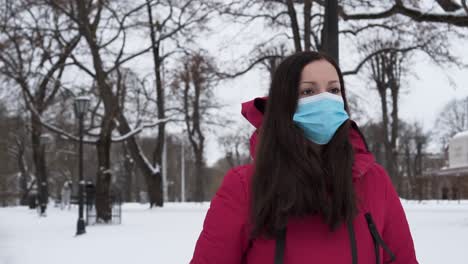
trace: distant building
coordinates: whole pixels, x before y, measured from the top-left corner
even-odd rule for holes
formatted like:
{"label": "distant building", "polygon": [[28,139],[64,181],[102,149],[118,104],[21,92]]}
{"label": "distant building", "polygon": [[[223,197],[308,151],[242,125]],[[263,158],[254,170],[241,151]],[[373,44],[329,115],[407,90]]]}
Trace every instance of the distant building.
{"label": "distant building", "polygon": [[468,131],[464,131],[457,134],[452,138],[449,144],[449,168],[452,169],[459,168],[468,167]]}
{"label": "distant building", "polygon": [[[424,167],[427,168],[423,173],[423,175],[416,177],[417,185],[418,185],[419,199],[451,199],[455,200],[460,199],[468,199],[468,130],[457,134],[450,140],[448,148],[448,155],[441,155],[437,158],[436,156],[426,158]],[[440,165],[445,164],[445,165],[439,167],[439,169],[434,168],[433,165],[439,164]],[[428,164],[432,162],[434,164]]]}

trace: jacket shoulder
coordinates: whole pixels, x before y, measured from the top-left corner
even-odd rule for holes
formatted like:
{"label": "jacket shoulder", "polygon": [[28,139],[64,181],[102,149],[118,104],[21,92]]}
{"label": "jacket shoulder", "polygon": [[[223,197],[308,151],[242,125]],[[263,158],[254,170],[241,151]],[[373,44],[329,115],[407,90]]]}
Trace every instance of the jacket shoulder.
{"label": "jacket shoulder", "polygon": [[245,193],[245,197],[247,197],[249,193],[251,177],[252,177],[254,169],[253,168],[253,164],[245,164],[247,165],[243,165],[232,168],[227,172],[225,176],[223,182],[223,186],[225,183],[238,186],[241,185],[244,193]]}
{"label": "jacket shoulder", "polygon": [[393,187],[390,177],[385,169],[381,165],[376,162],[370,165],[366,173],[360,178],[358,183],[356,183],[356,189],[360,204],[362,209],[366,211],[370,211],[373,215],[382,217],[385,210],[388,190]]}
{"label": "jacket shoulder", "polygon": [[392,184],[390,177],[387,172],[385,168],[377,162],[373,162],[366,171],[361,179],[361,180],[366,186],[373,187],[377,189],[382,189],[382,190],[386,189],[386,188],[388,184]]}
{"label": "jacket shoulder", "polygon": [[231,173],[236,174],[240,177],[246,180],[251,178],[252,174],[253,174],[254,168],[253,164],[244,164],[246,165],[241,165],[230,169],[228,173]]}
{"label": "jacket shoulder", "polygon": [[250,187],[250,179],[253,172],[253,165],[249,164],[235,167],[228,170],[224,177],[221,185],[218,190],[218,194],[226,192],[236,196],[244,202],[248,200],[249,193]]}

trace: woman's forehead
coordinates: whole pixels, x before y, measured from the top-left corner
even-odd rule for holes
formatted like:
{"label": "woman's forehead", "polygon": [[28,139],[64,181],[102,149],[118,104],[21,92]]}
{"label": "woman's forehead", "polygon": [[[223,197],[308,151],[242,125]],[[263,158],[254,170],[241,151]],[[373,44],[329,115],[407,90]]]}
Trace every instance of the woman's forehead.
{"label": "woman's forehead", "polygon": [[334,80],[338,80],[339,78],[338,74],[335,68],[332,64],[325,60],[318,60],[320,61],[315,61],[306,65],[303,69],[301,75],[301,82],[305,81],[314,82],[321,82],[323,81],[328,82]]}

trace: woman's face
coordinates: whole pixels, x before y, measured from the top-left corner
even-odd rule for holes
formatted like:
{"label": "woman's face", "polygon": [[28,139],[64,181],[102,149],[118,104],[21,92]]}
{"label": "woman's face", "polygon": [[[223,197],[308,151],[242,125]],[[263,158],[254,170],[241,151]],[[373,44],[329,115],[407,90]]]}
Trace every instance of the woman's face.
{"label": "woman's face", "polygon": [[306,65],[302,71],[299,86],[299,98],[302,98],[310,96],[317,95],[324,92],[329,92],[337,95],[341,95],[341,87],[338,74],[336,70],[332,64],[325,60],[319,60],[313,62]]}

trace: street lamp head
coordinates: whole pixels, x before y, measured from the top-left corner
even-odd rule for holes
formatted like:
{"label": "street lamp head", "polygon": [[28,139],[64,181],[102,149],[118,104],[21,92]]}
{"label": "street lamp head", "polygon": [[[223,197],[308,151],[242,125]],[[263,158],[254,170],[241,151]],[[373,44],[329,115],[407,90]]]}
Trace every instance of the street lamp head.
{"label": "street lamp head", "polygon": [[90,99],[89,97],[85,96],[79,96],[75,98],[74,104],[75,114],[79,117],[85,114],[89,107]]}

